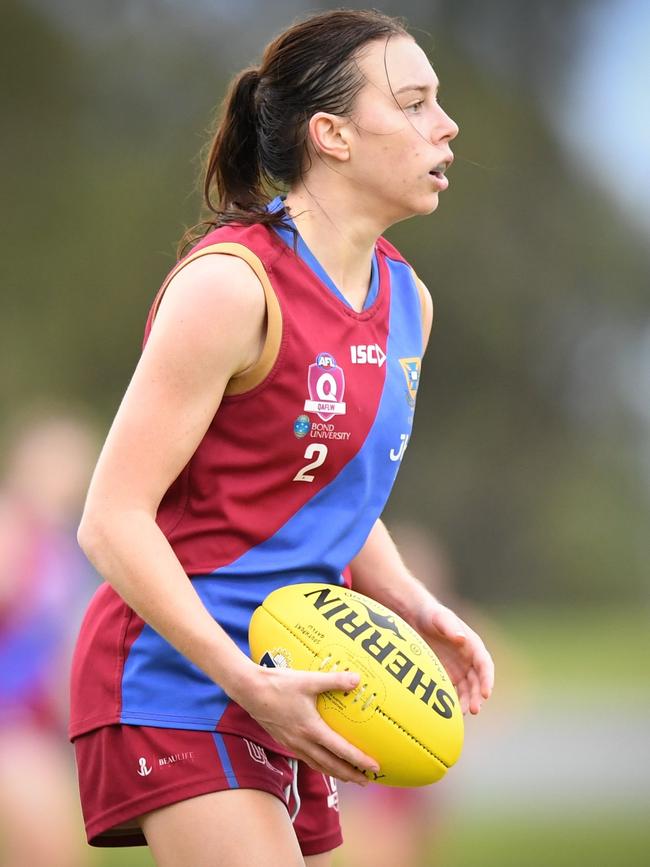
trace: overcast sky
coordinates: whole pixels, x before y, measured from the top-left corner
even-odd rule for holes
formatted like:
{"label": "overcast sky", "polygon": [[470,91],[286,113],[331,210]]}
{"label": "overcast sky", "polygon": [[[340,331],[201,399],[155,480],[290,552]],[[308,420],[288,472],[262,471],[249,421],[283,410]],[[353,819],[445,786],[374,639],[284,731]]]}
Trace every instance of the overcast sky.
{"label": "overcast sky", "polygon": [[564,93],[556,94],[545,106],[547,116],[561,140],[569,150],[577,170],[584,170],[607,193],[619,201],[624,208],[643,220],[644,228],[650,229],[650,5],[644,0],[608,0],[590,4],[583,14],[580,32],[584,37],[576,47],[575,62],[569,74]]}

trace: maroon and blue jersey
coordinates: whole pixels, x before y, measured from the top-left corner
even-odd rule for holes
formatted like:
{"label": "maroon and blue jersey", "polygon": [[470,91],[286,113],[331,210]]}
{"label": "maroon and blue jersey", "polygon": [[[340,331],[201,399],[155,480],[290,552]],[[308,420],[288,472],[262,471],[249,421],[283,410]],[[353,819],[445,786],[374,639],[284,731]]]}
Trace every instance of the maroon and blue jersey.
{"label": "maroon and blue jersey", "polygon": [[[292,232],[258,225],[221,227],[207,234],[171,272],[152,305],[145,331],[145,344],[162,296],[171,278],[190,262],[203,255],[223,254],[241,257],[256,274],[265,292],[268,330],[262,353],[254,367],[231,379],[214,418],[191,459],[161,500],[156,520],[208,611],[248,655],[247,632],[252,612],[272,590],[291,583],[308,582],[346,583],[347,566],[362,546],[385,505],[410,436],[422,353],[422,289],[411,267],[385,239],[378,239],[373,257],[371,283],[364,308],[359,312],[352,308],[299,237],[295,250]],[[277,749],[271,738],[213,682],[133,612],[107,583],[94,596],[82,626],[73,667],[71,737],[107,724],[118,723],[239,733]]]}
{"label": "maroon and blue jersey", "polygon": [[10,521],[13,546],[10,560],[2,564],[8,592],[0,600],[0,739],[3,727],[32,726],[60,735],[65,727],[64,707],[67,690],[66,676],[72,648],[70,639],[78,627],[82,611],[97,583],[75,542],[73,532],[47,523],[26,503],[7,497],[4,506],[13,513]]}

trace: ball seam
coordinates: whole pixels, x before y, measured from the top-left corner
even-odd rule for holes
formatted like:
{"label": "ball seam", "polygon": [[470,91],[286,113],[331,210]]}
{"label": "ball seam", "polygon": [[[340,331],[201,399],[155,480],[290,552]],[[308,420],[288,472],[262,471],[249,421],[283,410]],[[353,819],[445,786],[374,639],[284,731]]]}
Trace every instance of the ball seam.
{"label": "ball seam", "polygon": [[390,722],[409,738],[413,741],[432,757],[447,769],[449,769],[450,765],[446,763],[443,759],[428,748],[395,720],[378,707],[374,711],[382,716]]}

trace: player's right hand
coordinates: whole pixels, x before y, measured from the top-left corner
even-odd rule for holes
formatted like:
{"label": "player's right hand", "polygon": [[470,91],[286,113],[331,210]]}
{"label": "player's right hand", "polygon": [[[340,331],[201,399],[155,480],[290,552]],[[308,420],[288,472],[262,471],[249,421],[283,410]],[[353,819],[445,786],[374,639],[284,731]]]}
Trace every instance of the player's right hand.
{"label": "player's right hand", "polygon": [[343,781],[366,785],[369,780],[362,772],[376,773],[380,771],[377,762],[347,741],[328,726],[317,711],[316,702],[318,694],[329,691],[349,691],[359,685],[360,675],[349,672],[307,672],[294,670],[259,667],[257,676],[235,700],[279,743],[315,770]]}

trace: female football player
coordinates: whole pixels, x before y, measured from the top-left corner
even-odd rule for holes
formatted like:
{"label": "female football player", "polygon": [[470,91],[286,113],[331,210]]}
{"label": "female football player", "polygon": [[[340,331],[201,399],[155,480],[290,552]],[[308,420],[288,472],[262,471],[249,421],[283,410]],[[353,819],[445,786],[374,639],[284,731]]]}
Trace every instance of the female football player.
{"label": "female football player", "polygon": [[157,294],[146,325],[144,349],[95,469],[79,534],[80,545],[106,581],[90,605],[78,642],[73,672],[71,736],[74,740],[88,837],[93,845],[149,845],[157,865],[325,865],[340,839],[335,778],[365,784],[377,762],[328,728],[315,709],[315,697],[324,690],[354,690],[359,676],[348,672],[312,673],[256,666],[248,656],[247,629],[252,611],[277,586],[308,581],[348,584],[394,609],[420,632],[447,666],[464,712],[477,713],[492,689],[493,665],[481,639],[407,572],[380,518],[410,436],[422,354],[433,319],[431,298],[401,255],[381,235],[400,219],[433,213],[445,189],[457,127],[437,101],[438,80],[425,54],[399,22],[379,13],[341,10],[314,16],[291,27],[267,46],[260,67],[246,69],[232,82],[207,161],[205,193],[210,216]]}

